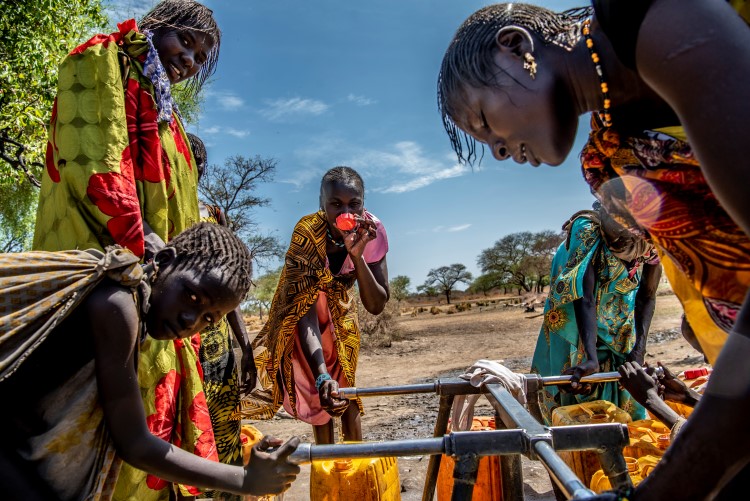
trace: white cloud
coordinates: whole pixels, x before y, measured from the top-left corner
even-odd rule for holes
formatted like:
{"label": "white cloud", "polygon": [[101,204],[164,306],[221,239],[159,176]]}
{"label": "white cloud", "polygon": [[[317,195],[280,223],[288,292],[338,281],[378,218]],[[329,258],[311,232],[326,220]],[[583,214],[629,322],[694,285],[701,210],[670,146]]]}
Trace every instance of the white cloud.
{"label": "white cloud", "polygon": [[303,115],[320,115],[328,110],[329,105],[319,100],[294,97],[295,98],[268,100],[264,102],[268,106],[260,111],[262,115],[271,120],[282,120],[288,117]]}
{"label": "white cloud", "polygon": [[250,132],[246,130],[240,130],[229,127],[225,129],[226,133],[235,137],[239,138],[243,138],[250,134]]}
{"label": "white cloud", "polygon": [[239,109],[243,107],[245,103],[243,99],[236,95],[232,93],[226,92],[222,92],[214,94],[217,100],[220,107],[224,110],[230,111]]}
{"label": "white cloud", "polygon": [[440,180],[461,176],[472,170],[467,166],[427,157],[418,144],[410,141],[404,141],[394,144],[394,151],[389,152],[377,151],[367,152],[359,162],[382,173],[387,172],[386,176],[389,180],[389,185],[383,188],[376,188],[376,190],[385,193],[403,193],[422,188]]}
{"label": "white cloud", "polygon": [[355,104],[358,106],[367,106],[372,105],[377,103],[377,101],[370,98],[353,94],[349,94],[347,97],[347,101]]}
{"label": "white cloud", "polygon": [[471,222],[466,224],[458,225],[450,227],[449,227],[444,231],[451,232],[458,232],[463,231],[471,227],[472,226]]}
{"label": "white cloud", "polygon": [[198,129],[196,132],[194,133],[200,137],[207,135],[211,135],[224,134],[233,136],[239,138],[243,138],[251,134],[249,130],[242,129],[238,129],[231,127],[222,127],[217,125]]}
{"label": "white cloud", "polygon": [[[295,155],[301,168],[287,174],[282,181],[292,184],[298,189],[302,189],[309,183],[318,181],[325,170],[335,165],[348,165],[356,169],[366,177],[368,189],[381,193],[404,193],[423,188],[437,181],[461,176],[471,172],[471,168],[456,163],[455,158],[449,155],[441,154],[431,157],[425,155],[421,146],[413,141],[400,141],[382,150],[364,149],[346,142],[339,135],[321,134],[304,147],[295,151]],[[457,227],[453,231],[460,231],[466,228]]]}

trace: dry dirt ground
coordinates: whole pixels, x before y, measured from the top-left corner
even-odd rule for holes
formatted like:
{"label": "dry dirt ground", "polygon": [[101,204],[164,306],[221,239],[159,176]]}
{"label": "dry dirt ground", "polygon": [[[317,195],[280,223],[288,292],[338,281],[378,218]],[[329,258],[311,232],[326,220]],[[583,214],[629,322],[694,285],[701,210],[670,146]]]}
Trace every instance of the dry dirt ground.
{"label": "dry dirt ground", "polygon": [[[506,366],[517,372],[528,372],[542,318],[538,313],[524,313],[520,307],[473,307],[469,310],[449,315],[444,313],[433,315],[426,311],[416,316],[406,314],[397,319],[397,327],[403,339],[393,343],[391,347],[366,349],[361,353],[357,376],[357,387],[366,387],[430,382],[437,378],[462,374],[476,359],[503,359]],[[364,440],[371,441],[428,437],[432,435],[439,400],[434,394],[386,397],[372,397],[364,400],[365,414],[362,418]],[[704,365],[702,356],[688,345],[679,334],[681,307],[674,295],[658,296],[656,312],[652,325],[647,361],[662,360],[668,367],[680,370]],[[429,457],[418,456],[398,459],[403,501],[420,500]],[[526,500],[554,500],[548,476],[541,464],[523,458]],[[293,419],[276,417],[272,420],[250,422],[263,432],[283,439],[297,434],[304,441],[312,441],[312,430],[309,425]],[[302,473],[284,497],[284,501],[303,501],[309,499],[309,466],[303,466]],[[475,415],[492,415],[491,409],[485,400],[480,400]]]}

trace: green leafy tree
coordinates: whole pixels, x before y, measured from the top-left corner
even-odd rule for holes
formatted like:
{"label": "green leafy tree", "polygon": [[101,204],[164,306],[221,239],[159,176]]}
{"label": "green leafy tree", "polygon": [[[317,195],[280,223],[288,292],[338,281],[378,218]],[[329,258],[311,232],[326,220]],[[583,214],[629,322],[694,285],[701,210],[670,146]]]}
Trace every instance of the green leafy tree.
{"label": "green leafy tree", "polygon": [[396,300],[400,308],[400,302],[404,299],[406,299],[409,295],[410,278],[407,276],[399,275],[390,280],[389,283],[390,296]]}
{"label": "green leafy tree", "polygon": [[47,136],[47,127],[56,91],[58,64],[71,49],[105,26],[106,20],[100,0],[11,0],[4,3],[0,20],[0,190],[3,194],[0,200],[0,246],[14,250],[28,249],[29,241],[24,236],[32,233],[38,190],[17,186],[40,178]]}
{"label": "green leafy tree", "polygon": [[486,297],[490,291],[496,288],[502,287],[506,282],[506,275],[502,273],[491,272],[489,273],[483,274],[474,279],[469,288],[470,291],[474,293],[481,293]]}
{"label": "green leafy tree", "polygon": [[428,297],[437,297],[440,292],[436,286],[423,284],[424,285],[417,286],[417,292],[424,295]]}
{"label": "green leafy tree", "polygon": [[249,293],[248,300],[258,306],[259,315],[261,322],[263,319],[263,308],[267,311],[270,307],[278,284],[282,268],[278,268],[265,274],[254,280],[254,284]]}
{"label": "green leafy tree", "polygon": [[465,265],[456,263],[449,266],[443,266],[429,271],[424,286],[434,286],[446,295],[447,304],[450,304],[451,293],[458,283],[464,283],[469,284],[472,280],[472,274],[466,270]]}

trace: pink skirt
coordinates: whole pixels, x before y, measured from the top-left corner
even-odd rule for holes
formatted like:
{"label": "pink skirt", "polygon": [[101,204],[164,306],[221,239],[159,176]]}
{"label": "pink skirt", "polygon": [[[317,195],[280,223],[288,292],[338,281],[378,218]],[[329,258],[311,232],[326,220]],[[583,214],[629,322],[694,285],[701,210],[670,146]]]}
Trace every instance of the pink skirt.
{"label": "pink skirt", "polygon": [[[315,379],[303,352],[297,326],[293,333],[295,338],[292,360],[296,399],[296,415],[298,419],[313,425],[323,425],[329,422],[331,417],[326,411],[322,409],[315,383]],[[346,387],[350,386],[339,363],[334,342],[335,338],[334,327],[328,307],[326,294],[320,291],[315,306],[317,313],[321,335],[321,341],[325,363],[331,377],[338,382],[340,387]],[[286,388],[283,384],[284,390],[284,408],[290,415],[295,415],[290,403]]]}

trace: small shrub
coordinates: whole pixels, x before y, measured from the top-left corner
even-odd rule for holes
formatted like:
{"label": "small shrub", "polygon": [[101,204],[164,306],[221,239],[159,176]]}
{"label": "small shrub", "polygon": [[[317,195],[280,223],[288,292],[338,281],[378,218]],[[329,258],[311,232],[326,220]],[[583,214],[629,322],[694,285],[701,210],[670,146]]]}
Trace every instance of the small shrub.
{"label": "small shrub", "polygon": [[381,314],[377,315],[372,315],[364,308],[358,296],[356,302],[357,311],[361,337],[361,343],[363,348],[374,347],[390,347],[393,342],[403,338],[398,330],[396,319],[399,315],[399,309],[396,301],[389,301]]}
{"label": "small shrub", "polygon": [[454,306],[452,306],[445,312],[448,314],[455,314],[457,310],[456,309]]}
{"label": "small shrub", "polygon": [[431,314],[436,315],[440,313],[441,313],[442,310],[438,307],[436,306],[432,306],[429,311],[430,311]]}

